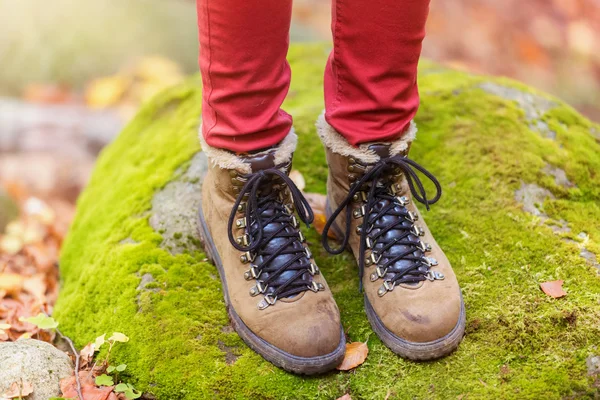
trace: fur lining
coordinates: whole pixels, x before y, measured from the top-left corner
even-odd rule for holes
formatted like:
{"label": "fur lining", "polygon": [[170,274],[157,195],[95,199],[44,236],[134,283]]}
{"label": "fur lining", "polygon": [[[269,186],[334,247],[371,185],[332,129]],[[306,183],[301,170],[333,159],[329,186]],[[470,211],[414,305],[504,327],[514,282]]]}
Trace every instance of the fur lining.
{"label": "fur lining", "polygon": [[[362,144],[357,147],[350,145],[343,136],[334,129],[325,119],[325,111],[319,117],[316,123],[317,131],[324,145],[333,152],[348,157],[354,157],[362,162],[370,164],[379,161],[380,157],[372,150],[368,148],[369,145],[376,142]],[[417,128],[415,122],[411,121],[408,129],[401,138],[393,142],[384,142],[391,144],[390,152],[392,156],[406,151],[416,136]]]}
{"label": "fur lining", "polygon": [[[252,173],[250,165],[244,161],[244,158],[233,152],[223,149],[213,147],[207,144],[202,133],[202,124],[199,129],[199,138],[202,150],[207,156],[214,166],[227,170],[234,169],[242,173]],[[276,165],[289,162],[296,148],[298,139],[292,127],[286,136],[278,145],[271,149],[265,150],[255,154],[258,155],[265,154],[270,151],[275,150],[274,159]]]}

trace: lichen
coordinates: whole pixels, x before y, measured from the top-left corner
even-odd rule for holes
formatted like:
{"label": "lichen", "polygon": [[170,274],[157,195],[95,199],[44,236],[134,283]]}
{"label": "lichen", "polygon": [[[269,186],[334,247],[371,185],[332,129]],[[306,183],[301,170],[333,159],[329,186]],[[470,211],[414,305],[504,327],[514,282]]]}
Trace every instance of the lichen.
{"label": "lichen", "polygon": [[[466,74],[423,61],[420,82],[422,104],[416,119],[420,130],[410,156],[433,172],[444,185],[444,197],[424,217],[456,269],[467,308],[467,335],[457,352],[437,362],[417,363],[400,359],[385,347],[372,332],[363,309],[355,263],[351,254],[329,257],[320,246],[316,232],[306,231],[312,250],[335,295],[350,341],[368,341],[370,352],[367,361],[353,372],[337,372],[310,378],[294,376],[276,368],[249,349],[229,326],[217,273],[193,240],[185,251],[170,252],[162,247],[164,230],[155,231],[149,224],[153,196],[182,174],[200,148],[196,137],[202,92],[198,78],[162,93],[146,105],[112,145],[102,153],[88,188],[80,197],[76,218],[64,246],[61,259],[62,289],[55,313],[63,331],[82,346],[104,332],[121,331],[132,339],[112,352],[114,362],[128,364],[129,382],[161,399],[229,398],[234,399],[332,399],[349,392],[355,399],[410,398],[536,398],[595,397],[595,377],[587,374],[586,360],[597,355],[600,341],[600,277],[580,254],[578,232],[587,233],[586,250],[600,256],[600,145],[591,133],[600,130],[566,104],[513,81]],[[322,108],[322,71],[329,48],[319,45],[292,47],[289,56],[295,75],[285,108],[294,115],[300,144],[293,164],[304,174],[307,192],[324,192],[327,169],[323,149],[316,137],[314,122]],[[547,218],[571,229],[557,232],[538,217],[525,212],[514,196],[523,183],[537,186],[551,193],[541,205]],[[529,120],[532,109],[523,110],[517,100],[502,97],[502,91],[488,93],[481,87],[508,87],[510,95],[520,92],[551,105],[534,116],[556,134],[550,139],[539,134]],[[567,297],[553,300],[539,290],[540,281],[563,279]],[[564,187],[543,170],[549,165],[562,170],[575,187]],[[152,277],[151,290],[137,290],[145,273]]]}

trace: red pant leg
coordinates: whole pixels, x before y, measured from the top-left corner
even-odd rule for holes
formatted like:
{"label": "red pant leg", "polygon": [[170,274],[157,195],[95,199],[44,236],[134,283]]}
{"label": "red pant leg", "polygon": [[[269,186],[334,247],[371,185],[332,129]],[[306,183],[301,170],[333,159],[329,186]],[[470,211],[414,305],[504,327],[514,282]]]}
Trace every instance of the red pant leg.
{"label": "red pant leg", "polygon": [[246,152],[270,147],[280,142],[288,133],[292,125],[292,118],[280,108],[289,88],[291,74],[286,58],[289,42],[292,0],[197,0],[200,52],[199,62],[203,83],[203,125],[202,132],[207,143],[212,146],[236,152]]}
{"label": "red pant leg", "polygon": [[398,138],[408,127],[418,108],[419,98],[416,81],[417,69],[429,6],[429,0],[333,0],[333,11],[332,30],[334,41],[334,49],[331,54],[325,71],[325,86],[326,120],[353,145],[373,141],[388,141]]}

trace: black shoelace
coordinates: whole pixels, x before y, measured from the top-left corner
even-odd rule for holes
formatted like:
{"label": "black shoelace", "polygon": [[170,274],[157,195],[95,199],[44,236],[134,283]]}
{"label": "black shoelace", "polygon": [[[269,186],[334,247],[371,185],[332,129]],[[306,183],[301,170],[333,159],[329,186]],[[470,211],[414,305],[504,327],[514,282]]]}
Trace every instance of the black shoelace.
{"label": "black shoelace", "polygon": [[[273,304],[279,298],[291,297],[307,290],[323,290],[322,285],[317,285],[311,277],[319,270],[310,261],[310,252],[302,245],[303,239],[298,223],[290,209],[285,206],[280,194],[285,184],[289,188],[299,219],[309,226],[315,217],[308,202],[286,173],[275,167],[250,174],[241,176],[246,181],[237,197],[228,221],[228,234],[231,244],[238,250],[245,253],[241,257],[247,257],[250,267],[246,274],[246,279],[256,279],[257,284],[251,291],[252,295],[264,294],[266,299],[258,304],[261,309]],[[247,196],[244,215],[247,239],[246,244],[236,242],[232,231],[237,210]]]}
{"label": "black shoelace", "polygon": [[[434,175],[420,165],[404,156],[398,155],[383,159],[373,165],[360,179],[353,183],[347,196],[329,218],[323,230],[322,241],[324,247],[330,254],[341,254],[347,246],[350,236],[352,210],[351,203],[357,192],[368,190],[365,202],[361,209],[363,220],[360,228],[359,271],[361,289],[366,260],[365,254],[368,247],[373,251],[367,264],[377,266],[376,271],[371,275],[371,279],[383,278],[385,290],[391,290],[398,283],[412,283],[430,279],[429,270],[434,261],[424,256],[426,249],[419,239],[420,233],[414,224],[416,216],[406,208],[409,199],[402,197],[397,197],[390,192],[390,187],[395,182],[390,177],[395,169],[404,173],[413,198],[425,205],[428,210],[430,205],[438,201],[442,193],[441,185]],[[333,222],[344,209],[346,209],[346,230],[341,239],[341,247],[334,249],[329,245],[328,232]],[[416,171],[422,172],[436,187],[436,196],[429,200],[425,189]]]}

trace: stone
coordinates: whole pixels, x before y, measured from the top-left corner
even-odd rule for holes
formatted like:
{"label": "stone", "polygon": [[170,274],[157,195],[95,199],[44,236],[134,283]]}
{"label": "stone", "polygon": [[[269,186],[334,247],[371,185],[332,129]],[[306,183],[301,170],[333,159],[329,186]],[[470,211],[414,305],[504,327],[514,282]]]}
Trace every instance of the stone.
{"label": "stone", "polygon": [[71,360],[68,355],[48,343],[32,339],[24,339],[14,342],[0,342],[0,395],[9,389],[14,382],[29,382],[33,388],[33,393],[25,397],[26,400],[47,400],[60,395],[60,380],[73,375],[73,368]]}
{"label": "stone", "polygon": [[[53,316],[61,323],[61,330],[82,347],[103,333],[124,332],[131,340],[113,347],[110,364],[127,363],[127,381],[157,399],[336,399],[350,392],[353,398],[593,398],[596,391],[583,354],[588,355],[590,343],[600,343],[598,298],[600,279],[580,253],[578,232],[586,232],[585,249],[600,255],[600,173],[600,145],[590,131],[594,124],[557,99],[510,80],[459,72],[422,60],[419,85],[422,101],[416,120],[419,130],[409,157],[433,172],[443,186],[444,196],[423,216],[451,261],[463,289],[468,326],[473,327],[457,351],[445,359],[426,363],[405,362],[386,348],[372,331],[365,315],[356,266],[350,253],[330,257],[320,245],[320,238],[314,229],[303,229],[315,258],[333,291],[349,341],[369,342],[369,358],[352,373],[336,372],[308,379],[291,375],[271,365],[246,346],[230,325],[216,268],[207,261],[196,234],[196,214],[205,163],[197,140],[202,91],[198,76],[157,96],[142,108],[137,116],[101,155],[90,183],[80,198],[74,222],[64,244],[60,261],[62,288]],[[329,47],[316,45],[291,47],[288,58],[295,73],[284,108],[294,115],[299,142],[293,165],[305,178],[307,192],[326,192],[327,163],[313,124],[322,110],[322,73]],[[567,299],[549,299],[539,288],[539,282],[563,279]],[[544,171],[545,165],[568,172],[573,188],[558,186]],[[534,121],[543,121],[555,134],[553,141],[540,135]],[[575,325],[568,321],[572,313],[580,314]],[[548,225],[556,220],[560,235]],[[504,364],[509,375],[499,373]]]}

